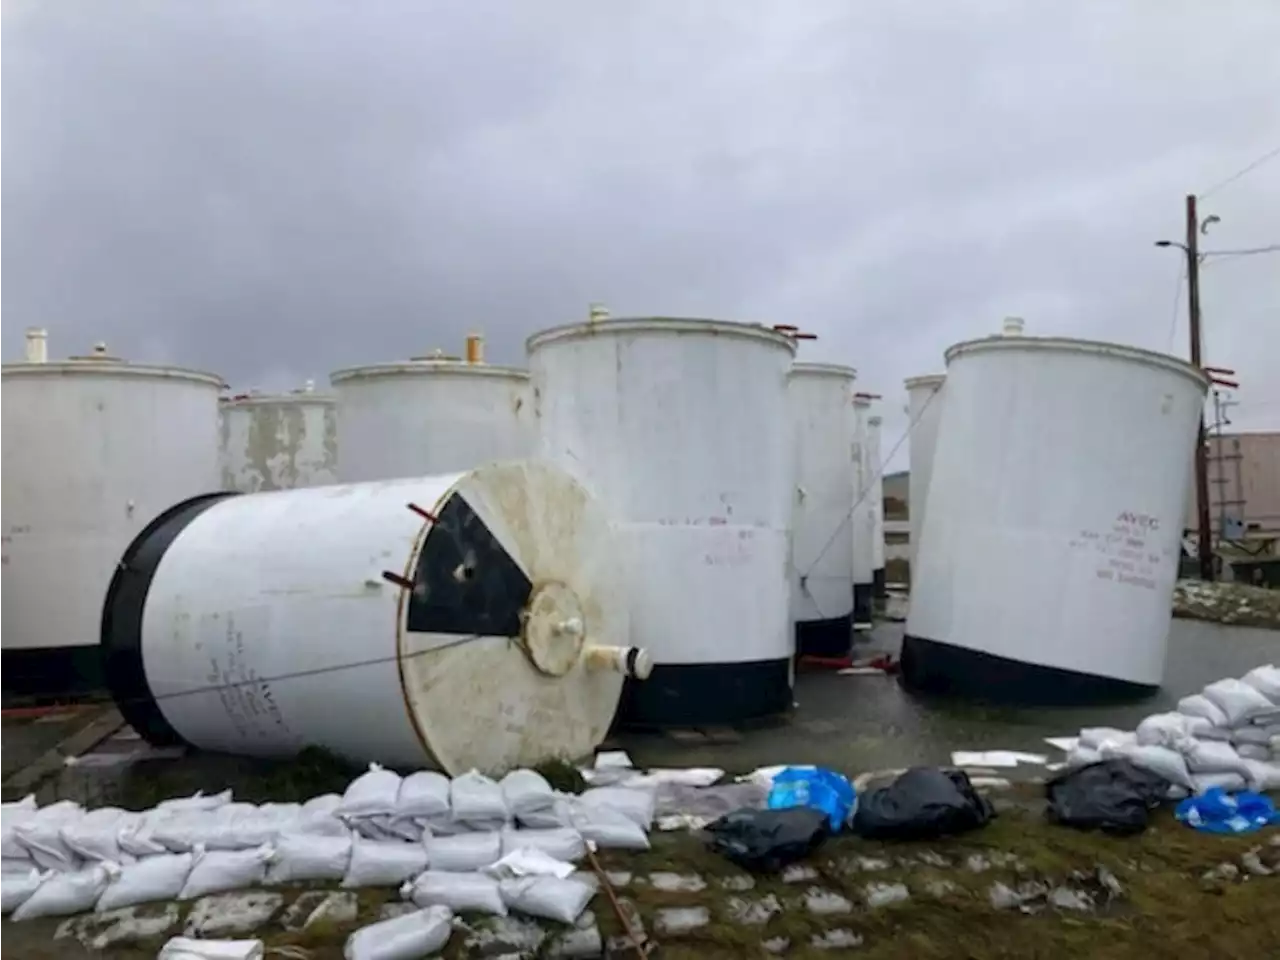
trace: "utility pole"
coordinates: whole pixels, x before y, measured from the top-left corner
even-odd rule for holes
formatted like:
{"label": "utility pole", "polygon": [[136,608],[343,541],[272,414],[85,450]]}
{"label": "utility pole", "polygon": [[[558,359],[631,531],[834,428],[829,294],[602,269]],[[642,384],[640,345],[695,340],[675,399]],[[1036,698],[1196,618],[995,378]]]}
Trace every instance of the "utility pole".
{"label": "utility pole", "polygon": [[[1207,452],[1203,409],[1199,424],[1195,454],[1195,477],[1198,525],[1198,555],[1201,578],[1209,583],[1216,579],[1209,496]],[[1192,365],[1199,369],[1203,367],[1200,321],[1198,237],[1200,233],[1195,194],[1186,196],[1186,241],[1185,250],[1187,261],[1190,340],[1190,357]]]}

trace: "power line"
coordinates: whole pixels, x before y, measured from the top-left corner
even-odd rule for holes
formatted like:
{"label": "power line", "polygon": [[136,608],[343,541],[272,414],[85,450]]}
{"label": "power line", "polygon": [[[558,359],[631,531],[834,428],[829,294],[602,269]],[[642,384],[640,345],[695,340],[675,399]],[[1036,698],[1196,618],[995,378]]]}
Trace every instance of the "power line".
{"label": "power line", "polygon": [[1280,155],[1280,146],[1277,146],[1253,161],[1232,175],[1217,183],[1198,195],[1200,199],[1204,199],[1225,187],[1237,181],[1271,160]]}
{"label": "power line", "polygon": [[1186,263],[1183,259],[1176,280],[1175,294],[1170,322],[1167,352],[1172,352],[1174,347],[1184,282],[1186,278]]}
{"label": "power line", "polygon": [[1247,256],[1271,253],[1280,252],[1280,244],[1272,244],[1267,246],[1230,250],[1205,251],[1201,253],[1201,258],[1216,257],[1230,257]]}

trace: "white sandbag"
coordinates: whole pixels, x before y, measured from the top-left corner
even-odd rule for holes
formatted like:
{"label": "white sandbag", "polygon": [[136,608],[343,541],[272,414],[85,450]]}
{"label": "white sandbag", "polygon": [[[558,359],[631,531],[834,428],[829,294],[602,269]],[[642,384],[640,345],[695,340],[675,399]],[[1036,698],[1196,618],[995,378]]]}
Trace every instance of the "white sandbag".
{"label": "white sandbag", "polygon": [[88,911],[92,909],[108,885],[110,875],[103,864],[97,863],[77,871],[48,873],[39,886],[24,903],[17,907],[12,915],[14,921],[53,916],[68,916]]}
{"label": "white sandbag", "polygon": [[316,816],[337,816],[342,802],[342,795],[334,793],[327,793],[312,798],[301,805],[298,816],[305,818]]}
{"label": "white sandbag", "polygon": [[499,826],[511,819],[500,785],[475,769],[452,780],[450,791],[450,804],[454,820],[474,824],[488,824]]}
{"label": "white sandbag", "polygon": [[554,877],[540,876],[500,881],[500,892],[509,909],[534,917],[555,920],[567,925],[573,925],[596,893],[595,885],[573,877],[562,879]]}
{"label": "white sandbag", "polygon": [[466,872],[448,872],[429,869],[402,887],[401,893],[403,898],[411,901],[419,907],[444,906],[456,912],[472,912],[503,916],[508,915],[508,909],[500,893],[498,881],[482,873]]}
{"label": "white sandbag", "polygon": [[450,836],[474,832],[478,829],[486,831],[499,828],[506,824],[497,824],[491,827],[479,828],[464,822],[454,820],[451,814],[446,814],[424,819],[424,836]]}
{"label": "white sandbag", "polygon": [[64,843],[76,856],[84,860],[120,863],[131,861],[135,857],[120,848],[119,836],[142,819],[142,815],[117,808],[101,808],[89,812],[83,817],[62,829],[61,836]]}
{"label": "white sandbag", "polygon": [[[1117,745],[1107,742],[1102,748],[1101,753],[1104,759],[1123,758],[1136,766],[1159,775],[1172,784],[1190,788],[1193,781],[1183,754],[1176,750],[1166,747],[1153,745],[1144,746],[1136,744]],[[1189,739],[1187,743],[1196,743]]]}
{"label": "white sandbag", "polygon": [[17,860],[30,857],[14,832],[14,828],[32,819],[37,813],[39,808],[34,795],[28,795],[23,800],[0,805],[0,857]]}
{"label": "white sandbag", "polygon": [[1188,719],[1204,725],[1193,731],[1194,738],[1206,740],[1230,741],[1233,732],[1231,728],[1214,725],[1198,717]]}
{"label": "white sandbag", "polygon": [[167,819],[168,815],[152,811],[140,815],[138,819],[122,827],[117,833],[117,842],[122,852],[137,858],[164,854],[170,852],[154,835],[156,827]]}
{"label": "white sandbag", "polygon": [[1248,776],[1248,767],[1229,742],[1202,740],[1194,740],[1189,742],[1189,747],[1184,753],[1188,769],[1193,773],[1237,773],[1244,777]]}
{"label": "white sandbag", "polygon": [[1241,678],[1242,682],[1254,688],[1264,695],[1272,704],[1280,704],[1280,668],[1269,664],[1255,668]]}
{"label": "white sandbag", "polygon": [[1076,745],[1099,751],[1104,742],[1123,743],[1136,741],[1136,734],[1110,727],[1082,728]]}
{"label": "white sandbag", "polygon": [[1267,724],[1263,725],[1249,724],[1237,728],[1231,731],[1230,741],[1237,746],[1244,744],[1254,744],[1269,747],[1275,737],[1280,736],[1280,724]]}
{"label": "white sandbag", "polygon": [[364,817],[394,814],[402,778],[397,773],[383,768],[377,764],[370,764],[368,771],[352,781],[344,793],[337,814],[346,817]]}
{"label": "white sandbag", "polygon": [[22,873],[4,872],[0,877],[0,914],[7,916],[28,900],[44,881],[46,875],[37,869],[32,868]]}
{"label": "white sandbag", "polygon": [[616,787],[605,787],[586,791],[578,798],[584,806],[592,809],[607,808],[623,814],[645,830],[650,829],[655,813],[656,796],[654,790]]}
{"label": "white sandbag", "polygon": [[446,946],[452,933],[453,913],[445,906],[433,906],[413,913],[372,924],[354,932],[345,943],[343,957],[347,960],[418,960],[436,954]]}
{"label": "white sandbag", "polygon": [[502,791],[506,806],[512,816],[518,818],[527,813],[551,808],[555,804],[556,794],[550,784],[541,774],[529,769],[520,769],[509,772],[502,780],[499,785]]}
{"label": "white sandbag", "polygon": [[208,796],[200,791],[188,797],[171,799],[160,802],[154,809],[158,812],[171,813],[214,810],[232,803],[233,795],[231,788],[220,793]]}
{"label": "white sandbag", "polygon": [[1076,769],[1098,763],[1103,759],[1099,749],[1078,743],[1069,751],[1065,759],[1065,766],[1069,769]]}
{"label": "white sandbag", "polygon": [[393,816],[348,818],[348,823],[360,836],[370,840],[387,841],[396,841],[420,843],[429,832],[425,827],[425,820],[421,819],[400,818]]}
{"label": "white sandbag", "polygon": [[1247,784],[1246,778],[1239,773],[1233,772],[1219,772],[1217,773],[1202,773],[1193,775],[1193,789],[1196,795],[1202,794],[1211,788],[1216,787],[1228,793],[1236,792],[1245,788]]}
{"label": "white sandbag", "polygon": [[544,809],[528,810],[516,816],[516,821],[520,827],[531,829],[552,829],[571,825],[570,809],[571,803],[577,802],[577,796],[566,793],[554,792],[552,804]]}
{"label": "white sandbag", "polygon": [[396,816],[404,818],[450,817],[450,780],[445,776],[437,772],[429,771],[418,771],[404,778],[399,789],[395,811]]}
{"label": "white sandbag", "polygon": [[1205,718],[1215,727],[1225,727],[1229,726],[1226,715],[1222,709],[1202,694],[1196,694],[1181,698],[1177,704],[1177,711],[1188,716],[1193,716]]}
{"label": "white sandbag", "polygon": [[573,863],[582,859],[586,854],[586,841],[577,830],[566,827],[548,829],[508,829],[503,831],[501,837],[501,852],[503,856],[520,849],[530,849],[542,852],[558,860]]}
{"label": "white sandbag", "polygon": [[80,820],[86,813],[79,804],[71,801],[62,801],[40,809],[36,814],[13,828],[17,840],[37,866],[47,870],[66,871],[76,871],[80,864],[79,858],[68,848],[62,838],[62,830]]}
{"label": "white sandbag", "polygon": [[275,885],[305,881],[342,880],[346,875],[351,861],[353,842],[350,834],[336,837],[294,833],[283,833],[275,842],[265,878],[267,885]]}
{"label": "white sandbag", "polygon": [[1267,761],[1271,759],[1271,751],[1269,747],[1256,744],[1247,743],[1239,744],[1235,747],[1237,753],[1242,759],[1260,761]]}
{"label": "white sandbag", "polygon": [[1263,761],[1244,759],[1244,764],[1247,770],[1246,779],[1251,789],[1261,792],[1280,791],[1280,763],[1273,760]]}
{"label": "white sandbag", "polygon": [[573,801],[566,803],[568,823],[588,841],[603,849],[646,850],[651,848],[647,832],[634,820],[615,808],[603,806],[592,806]]}
{"label": "white sandbag", "polygon": [[1136,732],[1137,744],[1144,746],[1162,746],[1179,750],[1181,742],[1189,738],[1188,722],[1194,719],[1203,724],[1208,724],[1203,718],[1191,718],[1176,712],[1151,715],[1139,723]]}
{"label": "white sandbag", "polygon": [[270,844],[253,850],[204,850],[197,848],[193,853],[193,865],[186,881],[178,896],[178,900],[189,900],[210,894],[259,886],[264,882],[267,866],[274,852]]}
{"label": "white sandbag", "polygon": [[1204,687],[1204,696],[1222,710],[1227,720],[1225,726],[1235,727],[1257,717],[1280,715],[1280,708],[1257,689],[1237,679],[1227,678]]}
{"label": "white sandbag", "polygon": [[340,885],[346,889],[383,886],[398,887],[406,880],[424,871],[428,862],[427,849],[423,845],[396,841],[375,841],[356,836],[353,840],[349,865]]}
{"label": "white sandbag", "polygon": [[468,872],[481,870],[499,859],[502,854],[502,842],[500,832],[475,832],[451,836],[433,837],[426,843],[426,856],[431,869],[449,872]]}
{"label": "white sandbag", "polygon": [[[265,953],[265,946],[261,939],[226,940],[213,940],[199,939],[177,936],[164,943],[156,960],[263,960]],[[281,950],[281,956],[293,956]]]}
{"label": "white sandbag", "polygon": [[527,848],[521,848],[505,855],[499,860],[484,869],[484,873],[498,880],[515,879],[530,876],[551,876],[561,878],[567,878],[575,873],[574,864],[556,859],[543,852]]}
{"label": "white sandbag", "polygon": [[193,867],[194,854],[168,854],[146,858],[123,866],[112,863],[104,864],[111,879],[96,904],[96,911],[100,913],[138,904],[173,900],[180,894]]}

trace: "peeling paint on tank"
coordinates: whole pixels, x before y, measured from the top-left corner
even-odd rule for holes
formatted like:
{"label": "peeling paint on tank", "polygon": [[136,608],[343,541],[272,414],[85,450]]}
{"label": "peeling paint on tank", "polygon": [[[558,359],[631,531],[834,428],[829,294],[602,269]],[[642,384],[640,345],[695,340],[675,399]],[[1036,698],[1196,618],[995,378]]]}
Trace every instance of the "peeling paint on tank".
{"label": "peeling paint on tank", "polygon": [[222,406],[222,474],[224,487],[243,492],[257,492],[323,485],[336,482],[337,443],[336,438],[336,415],[332,398],[312,395],[286,395],[274,397],[248,397],[225,402]]}

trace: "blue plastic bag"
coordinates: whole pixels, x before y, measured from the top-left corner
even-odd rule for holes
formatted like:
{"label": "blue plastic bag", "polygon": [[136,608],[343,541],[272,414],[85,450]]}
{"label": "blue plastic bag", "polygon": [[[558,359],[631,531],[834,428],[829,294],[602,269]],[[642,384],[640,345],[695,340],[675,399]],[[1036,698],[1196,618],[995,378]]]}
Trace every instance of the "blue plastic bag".
{"label": "blue plastic bag", "polygon": [[1195,829],[1205,832],[1224,834],[1236,834],[1253,832],[1269,824],[1280,824],[1280,816],[1269,798],[1253,791],[1241,791],[1234,794],[1227,794],[1219,787],[1212,787],[1202,795],[1190,797],[1180,802],[1175,811],[1175,817]]}
{"label": "blue plastic bag", "polygon": [[857,806],[856,790],[846,777],[833,771],[817,767],[788,767],[775,776],[767,801],[768,809],[786,809],[796,807],[807,807],[826,814],[831,831],[838,832],[853,819]]}

